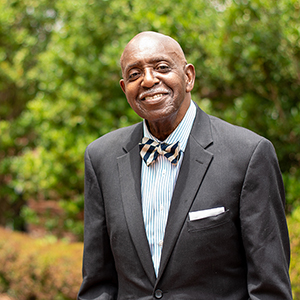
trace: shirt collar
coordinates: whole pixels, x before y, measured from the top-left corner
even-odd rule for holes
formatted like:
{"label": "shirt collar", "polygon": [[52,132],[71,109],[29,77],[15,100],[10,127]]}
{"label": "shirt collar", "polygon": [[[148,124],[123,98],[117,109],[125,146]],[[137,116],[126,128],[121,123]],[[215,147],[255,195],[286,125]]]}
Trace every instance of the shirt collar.
{"label": "shirt collar", "polygon": [[[180,150],[184,152],[186,147],[186,146],[190,133],[196,114],[196,107],[193,101],[191,101],[191,103],[184,117],[180,123],[177,127],[163,142],[170,144],[179,141],[180,143]],[[144,137],[147,137],[152,139],[158,142],[162,142],[152,135],[148,129],[147,125],[145,120],[143,120],[143,125]]]}

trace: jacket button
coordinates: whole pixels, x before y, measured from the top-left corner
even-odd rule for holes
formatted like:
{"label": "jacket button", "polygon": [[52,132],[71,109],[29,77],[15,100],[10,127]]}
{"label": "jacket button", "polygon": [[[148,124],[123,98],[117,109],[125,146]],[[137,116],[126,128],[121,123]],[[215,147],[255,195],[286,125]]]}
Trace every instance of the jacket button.
{"label": "jacket button", "polygon": [[159,289],[157,289],[154,294],[155,298],[157,299],[161,299],[163,296],[163,292]]}

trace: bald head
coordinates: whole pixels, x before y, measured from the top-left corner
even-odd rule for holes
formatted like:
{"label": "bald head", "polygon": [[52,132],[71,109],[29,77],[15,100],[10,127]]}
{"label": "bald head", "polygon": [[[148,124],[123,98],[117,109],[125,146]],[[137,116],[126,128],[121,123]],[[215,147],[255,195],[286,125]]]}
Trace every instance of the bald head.
{"label": "bald head", "polygon": [[126,46],[121,56],[120,62],[123,74],[125,66],[124,63],[124,59],[129,56],[134,52],[135,53],[139,51],[151,51],[151,49],[154,49],[153,45],[159,45],[166,50],[174,55],[185,65],[186,61],[184,53],[181,47],[177,41],[170,37],[160,33],[150,31],[146,31],[138,34],[133,38],[130,41]]}
{"label": "bald head", "polygon": [[187,64],[184,53],[178,42],[170,37],[159,33],[151,32],[142,32],[134,37],[126,46],[121,57],[122,77],[120,81],[120,85],[130,105],[137,114],[148,122],[150,132],[160,140],[164,140],[178,125],[181,121],[189,107],[191,102],[191,90],[193,89],[195,77],[195,70],[192,64]]}

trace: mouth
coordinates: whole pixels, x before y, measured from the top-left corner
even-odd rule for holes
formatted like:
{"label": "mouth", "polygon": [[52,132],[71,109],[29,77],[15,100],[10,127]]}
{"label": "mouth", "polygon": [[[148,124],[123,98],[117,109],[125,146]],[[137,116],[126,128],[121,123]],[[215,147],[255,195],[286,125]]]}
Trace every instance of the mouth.
{"label": "mouth", "polygon": [[166,94],[159,93],[161,94],[156,94],[152,96],[147,96],[142,99],[143,100],[155,100],[160,98],[164,95]]}
{"label": "mouth", "polygon": [[161,89],[159,90],[154,90],[146,91],[142,93],[139,95],[139,99],[143,101],[154,101],[158,100],[164,96],[165,96],[170,93],[166,90]]}

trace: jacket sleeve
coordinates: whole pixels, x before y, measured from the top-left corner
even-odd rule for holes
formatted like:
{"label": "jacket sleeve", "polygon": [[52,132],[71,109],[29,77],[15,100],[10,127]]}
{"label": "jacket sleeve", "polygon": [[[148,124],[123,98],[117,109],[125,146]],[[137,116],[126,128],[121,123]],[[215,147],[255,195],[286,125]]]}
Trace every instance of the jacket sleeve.
{"label": "jacket sleeve", "polygon": [[276,154],[272,144],[264,138],[258,144],[251,156],[245,176],[240,202],[240,210],[241,230],[244,247],[246,255],[248,274],[247,278],[249,295],[251,300],[287,300],[292,298],[289,273],[290,250],[288,233],[284,208],[285,202],[284,188]]}
{"label": "jacket sleeve", "polygon": [[111,251],[105,216],[105,212],[102,194],[100,186],[88,152],[88,147],[85,153],[85,193],[84,216],[84,242],[83,265],[83,281],[78,296],[77,300],[112,300],[117,298],[117,274],[115,268],[114,259]]}

